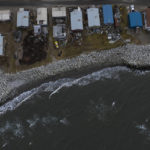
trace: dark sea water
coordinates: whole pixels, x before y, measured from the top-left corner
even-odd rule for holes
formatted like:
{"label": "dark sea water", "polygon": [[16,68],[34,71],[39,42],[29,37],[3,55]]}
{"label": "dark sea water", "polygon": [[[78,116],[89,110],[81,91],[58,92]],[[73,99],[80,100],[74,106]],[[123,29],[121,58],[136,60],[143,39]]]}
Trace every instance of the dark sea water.
{"label": "dark sea water", "polygon": [[137,70],[133,71],[128,69],[125,67],[115,67],[111,68],[107,68],[77,79],[69,78],[62,79],[44,84],[39,87],[26,92],[15,98],[3,106],[0,107],[0,150],[150,150],[150,71],[144,71],[142,72]]}

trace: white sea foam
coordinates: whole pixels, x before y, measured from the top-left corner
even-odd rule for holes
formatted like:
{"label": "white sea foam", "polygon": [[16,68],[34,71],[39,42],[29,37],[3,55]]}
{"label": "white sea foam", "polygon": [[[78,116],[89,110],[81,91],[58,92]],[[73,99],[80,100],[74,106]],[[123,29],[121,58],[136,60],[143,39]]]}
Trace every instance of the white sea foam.
{"label": "white sea foam", "polygon": [[150,140],[150,128],[146,125],[146,121],[145,123],[136,125],[136,127],[139,131],[139,134],[145,135],[147,140]]}
{"label": "white sea foam", "polygon": [[61,124],[66,125],[66,126],[70,124],[70,123],[67,118],[64,118],[59,121]]}
{"label": "white sea foam", "polygon": [[[120,77],[119,72],[132,72],[131,70],[126,67],[122,67],[118,66],[119,67],[106,68],[99,71],[95,72],[92,73],[77,79],[71,78],[66,78],[60,79],[56,81],[53,81],[46,83],[43,84],[37,88],[35,88],[29,91],[27,91],[21,94],[10,101],[1,106],[0,107],[0,115],[2,115],[9,111],[13,111],[23,103],[28,100],[33,96],[38,93],[43,91],[45,92],[49,92],[51,93],[49,97],[51,98],[51,97],[57,93],[62,89],[65,87],[79,86],[85,86],[91,83],[93,83],[99,80],[112,79],[120,80]],[[134,71],[135,75],[143,75],[147,73],[149,73],[149,71]]]}
{"label": "white sea foam", "polygon": [[[20,120],[17,120],[13,121],[6,121],[5,123],[1,124],[0,125],[0,135],[2,138],[4,142],[5,143],[1,146],[4,147],[7,145],[8,136],[7,138],[6,136],[8,132],[10,136],[9,139],[12,138],[16,137],[19,138],[23,139],[24,137],[24,133],[25,133],[24,131],[25,129],[23,125],[23,122],[19,121]],[[62,124],[60,123],[67,125],[68,125],[68,124],[67,120],[64,120],[64,122],[60,122],[58,118],[50,115],[48,113],[48,115],[41,117],[37,115],[32,115],[34,116],[26,120],[27,125],[28,123],[28,128],[33,129],[38,125],[36,124],[39,124],[45,127],[47,125],[55,125],[59,123]],[[52,130],[50,130],[49,133],[52,133]]]}
{"label": "white sea foam", "polygon": [[39,121],[40,119],[37,117],[33,118],[35,119],[31,119],[27,120],[27,124],[28,123],[30,128],[34,127]]}
{"label": "white sea foam", "polygon": [[99,80],[110,79],[114,79],[118,80],[120,79],[119,76],[118,72],[125,71],[131,72],[129,71],[131,70],[125,67],[114,67],[112,68],[106,68],[102,70],[92,73],[77,79],[67,82],[64,83],[51,93],[49,97],[50,98],[61,90],[62,88],[67,87],[71,87],[75,85],[80,86],[85,86],[91,83],[93,83]]}
{"label": "white sea foam", "polygon": [[140,124],[135,127],[142,131],[146,131],[147,130],[147,126],[146,128],[145,124]]}
{"label": "white sea foam", "polygon": [[38,115],[34,115],[33,118],[31,118],[25,121],[28,123],[30,129],[31,128],[32,128],[36,126],[37,124],[38,123],[43,125],[44,126],[49,124],[53,125],[51,124],[56,124],[58,121],[57,117],[56,117],[49,115],[48,115],[44,117],[39,117]]}
{"label": "white sea foam", "polygon": [[6,133],[7,132],[12,133],[13,136],[22,138],[23,137],[24,129],[23,131],[23,126],[20,122],[12,121],[14,122],[6,121],[6,123],[2,126],[0,128],[0,135],[2,135]]}

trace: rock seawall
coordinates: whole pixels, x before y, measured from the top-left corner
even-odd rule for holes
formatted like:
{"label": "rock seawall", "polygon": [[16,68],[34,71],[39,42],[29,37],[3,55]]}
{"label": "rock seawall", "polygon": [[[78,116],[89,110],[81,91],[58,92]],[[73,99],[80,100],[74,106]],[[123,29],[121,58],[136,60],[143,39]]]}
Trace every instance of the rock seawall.
{"label": "rock seawall", "polygon": [[121,47],[120,47],[113,49],[96,52],[86,53],[87,54],[82,54],[79,56],[69,59],[62,60],[53,62],[45,66],[43,66],[24,71],[19,72],[15,74],[9,74],[5,73],[2,71],[0,71],[0,104],[4,103],[7,100],[11,98],[17,94],[24,86],[26,86],[26,90],[28,89],[27,85],[31,85],[43,80],[44,80],[52,76],[54,76],[63,73],[76,70],[77,71],[83,68],[87,68],[90,66],[91,68],[95,66],[104,67],[120,65],[124,65],[137,68],[150,68],[150,45],[130,45],[132,44]]}

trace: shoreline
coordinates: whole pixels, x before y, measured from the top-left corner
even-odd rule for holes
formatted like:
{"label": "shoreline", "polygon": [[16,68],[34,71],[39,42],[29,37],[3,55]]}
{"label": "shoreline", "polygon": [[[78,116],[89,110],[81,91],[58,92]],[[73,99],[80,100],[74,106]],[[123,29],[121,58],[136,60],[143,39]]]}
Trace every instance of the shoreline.
{"label": "shoreline", "polygon": [[149,70],[150,70],[150,45],[136,45],[131,44],[120,47],[108,50],[99,51],[95,51],[88,53],[84,53],[80,55],[73,58],[56,61],[44,66],[39,67],[19,72],[15,74],[10,74],[0,71],[1,80],[0,81],[0,105],[1,105],[10,100],[14,97],[20,94],[25,91],[29,90],[42,84],[49,81],[53,81],[61,78],[70,77],[79,77],[98,70],[109,67],[120,66],[125,66],[132,69]]}

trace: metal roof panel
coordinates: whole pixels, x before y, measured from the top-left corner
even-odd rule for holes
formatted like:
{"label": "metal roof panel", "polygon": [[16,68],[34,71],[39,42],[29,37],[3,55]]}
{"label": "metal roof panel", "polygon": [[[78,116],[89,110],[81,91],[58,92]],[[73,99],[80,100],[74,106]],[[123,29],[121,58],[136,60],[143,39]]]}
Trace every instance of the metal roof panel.
{"label": "metal roof panel", "polygon": [[82,13],[81,9],[74,9],[71,13],[71,30],[83,30],[83,22]]}
{"label": "metal roof panel", "polygon": [[100,20],[99,13],[99,9],[97,8],[91,8],[87,9],[88,23],[88,25],[89,27],[100,26]]}
{"label": "metal roof panel", "polygon": [[112,5],[103,5],[102,8],[103,8],[103,12],[104,24],[107,24],[105,25],[110,24],[114,24],[113,13],[112,9]]}
{"label": "metal roof panel", "polygon": [[142,16],[140,12],[133,12],[129,13],[129,24],[131,28],[140,27],[144,26],[143,25],[142,20]]}
{"label": "metal roof panel", "polygon": [[29,11],[18,11],[17,14],[17,27],[28,27],[29,25]]}

